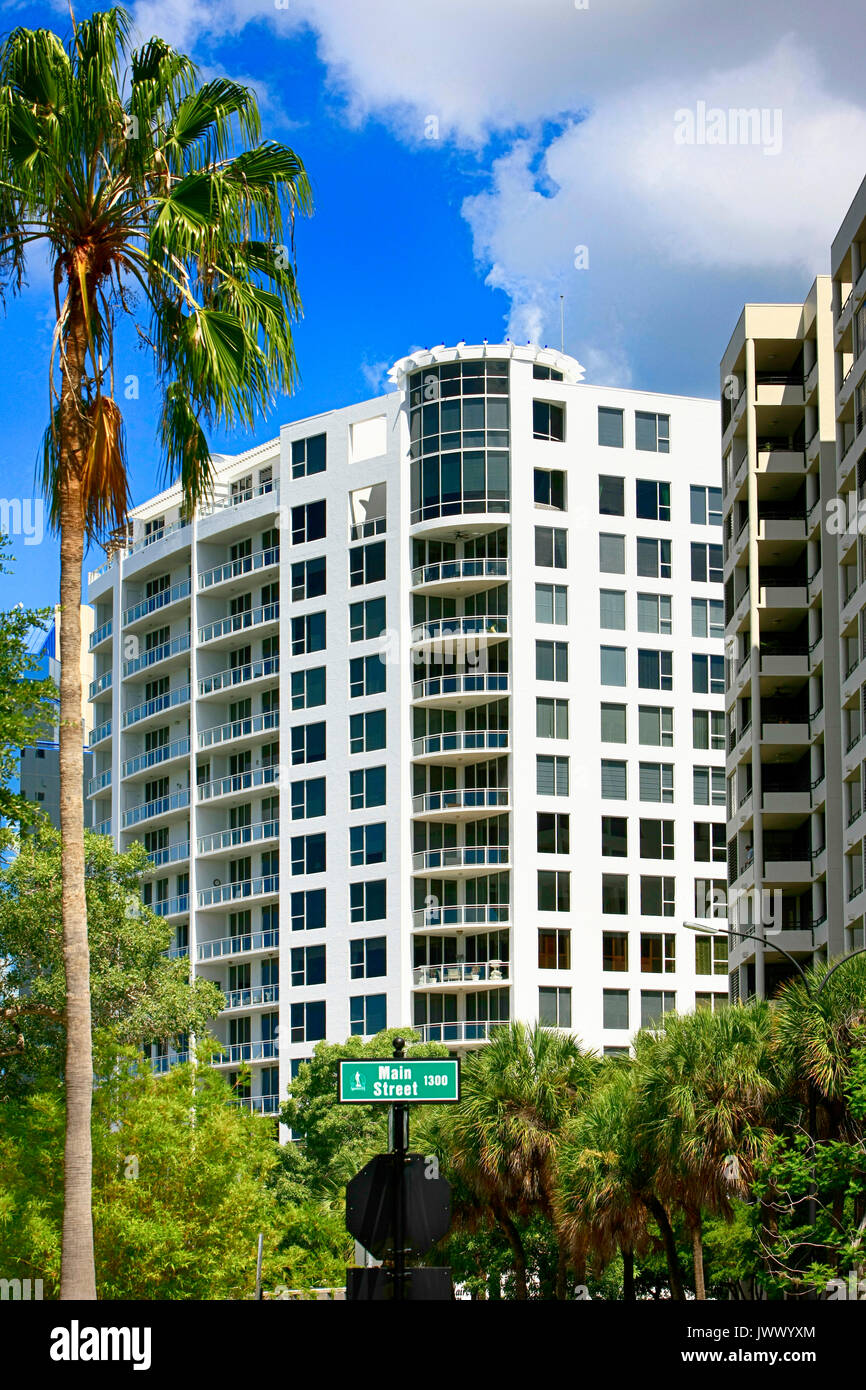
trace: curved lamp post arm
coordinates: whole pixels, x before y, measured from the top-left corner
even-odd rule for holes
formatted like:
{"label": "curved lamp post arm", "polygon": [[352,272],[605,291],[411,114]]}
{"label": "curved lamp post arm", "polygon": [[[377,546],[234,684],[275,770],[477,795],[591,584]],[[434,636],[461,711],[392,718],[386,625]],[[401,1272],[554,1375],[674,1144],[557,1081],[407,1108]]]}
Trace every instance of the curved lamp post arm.
{"label": "curved lamp post arm", "polygon": [[[735,936],[744,940],[751,939],[761,942],[764,946],[768,945],[765,935],[760,937],[754,932],[742,932],[729,926],[723,930],[708,930],[697,922],[684,921],[683,924],[687,929],[711,935],[726,935]],[[773,943],[772,949],[783,955],[794,967],[802,979],[805,987],[811,998],[813,993],[806,974],[798,960],[777,943]]]}
{"label": "curved lamp post arm", "polygon": [[861,947],[845,955],[830,968],[823,978],[817,989],[816,993],[820,993],[836,970],[858,955],[866,954],[866,947]]}

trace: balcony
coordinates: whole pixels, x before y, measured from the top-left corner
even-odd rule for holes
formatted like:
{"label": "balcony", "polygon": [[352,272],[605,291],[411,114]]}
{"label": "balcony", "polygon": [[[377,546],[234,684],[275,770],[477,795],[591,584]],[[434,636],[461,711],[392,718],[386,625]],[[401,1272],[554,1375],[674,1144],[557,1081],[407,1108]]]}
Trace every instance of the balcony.
{"label": "balcony", "polygon": [[208,590],[231,582],[242,577],[278,566],[280,561],[280,546],[275,546],[253,552],[249,555],[219,565],[211,569],[198,573],[197,582],[199,591]]}
{"label": "balcony", "polygon": [[410,640],[413,649],[453,651],[455,642],[476,650],[509,639],[509,615],[488,616],[469,616],[438,619],[415,625],[412,629]]}
{"label": "balcony", "polygon": [[218,694],[222,691],[240,686],[248,686],[259,681],[277,676],[279,672],[279,656],[273,656],[266,658],[261,658],[239,667],[228,668],[198,680],[198,693],[200,697],[205,698]]}
{"label": "balcony", "polygon": [[196,958],[198,962],[255,954],[263,952],[276,952],[279,947],[279,929],[271,928],[264,931],[250,932],[199,942],[196,949]]}
{"label": "balcony", "polygon": [[421,706],[435,708],[457,708],[491,702],[508,694],[510,689],[510,675],[506,672],[478,672],[428,677],[412,683],[412,702]]}
{"label": "balcony", "polygon": [[122,719],[122,725],[124,729],[149,721],[167,711],[189,703],[190,697],[190,687],[188,684],[168,691],[164,694],[130,708],[123,712]]}
{"label": "balcony", "polygon": [[177,896],[153,902],[148,904],[157,915],[167,918],[182,915],[187,915],[189,911],[189,894],[185,893]]}
{"label": "balcony", "polygon": [[123,628],[129,628],[144,620],[154,613],[162,610],[189,597],[191,592],[191,581],[187,578],[127,608],[123,614]]}
{"label": "balcony", "polygon": [[179,635],[167,642],[150,649],[131,659],[124,661],[123,666],[123,678],[125,679],[139,672],[170,661],[171,659],[189,652],[190,648],[190,634],[188,632]]}
{"label": "balcony", "polygon": [[203,750],[225,742],[234,743],[260,735],[266,735],[279,729],[279,711],[275,710],[198,731],[198,749]]}
{"label": "balcony", "polygon": [[121,820],[122,828],[127,829],[144,821],[156,817],[165,818],[179,813],[190,805],[190,790],[188,786],[171,794],[148,801],[124,811]]}
{"label": "balcony", "polygon": [[427,989],[439,986],[452,989],[456,986],[467,988],[507,983],[509,979],[509,964],[506,960],[474,963],[467,962],[422,966],[413,970],[413,987]]}
{"label": "balcony", "polygon": [[156,766],[162,765],[178,759],[188,757],[190,750],[190,738],[187,736],[168,743],[126,760],[122,765],[122,775],[124,779],[133,777],[149,770]]}
{"label": "balcony", "polygon": [[279,889],[279,873],[219,885],[200,890],[196,894],[197,907],[201,909],[220,907],[242,901],[278,897]]}
{"label": "balcony", "polygon": [[418,1034],[421,1042],[445,1043],[451,1046],[473,1046],[488,1040],[490,1034],[490,1030],[502,1025],[505,1021],[494,1022],[482,1021],[462,1021],[412,1025],[413,1031]]}
{"label": "balcony", "polygon": [[808,602],[808,593],[805,580],[801,583],[762,579],[759,594],[759,604],[762,612],[788,612],[793,609],[806,609]]}
{"label": "balcony", "polygon": [[235,794],[245,792],[252,788],[275,785],[279,779],[279,769],[277,764],[261,768],[251,769],[242,773],[234,774],[205,783],[198,784],[197,789],[197,801],[209,801],[231,796]]}
{"label": "balcony", "polygon": [[790,678],[794,679],[801,678],[805,679],[809,674],[809,659],[807,650],[775,651],[766,651],[762,649],[760,655],[760,675],[777,679]]}
{"label": "balcony", "polygon": [[93,796],[111,786],[111,769],[109,768],[89,779],[87,787],[87,796]]}
{"label": "balcony", "polygon": [[510,737],[509,730],[482,730],[478,731],[459,731],[430,735],[412,740],[412,758],[418,762],[430,764],[450,764],[461,765],[468,762],[482,761],[500,756],[508,750]]}
{"label": "balcony", "polygon": [[89,638],[89,649],[92,653],[95,650],[112,636],[113,628],[113,621],[110,619],[100,626],[94,629]]}
{"label": "balcony", "polygon": [[[801,449],[792,449],[785,443],[763,441],[758,444],[757,461],[757,473],[762,474],[792,474],[799,475],[805,473],[805,451]],[[802,386],[799,393],[802,397]]]}
{"label": "balcony", "polygon": [[95,727],[90,737],[90,748],[112,736],[112,721],[110,719]]}
{"label": "balcony", "polygon": [[197,837],[197,852],[199,856],[219,855],[225,852],[254,844],[259,844],[279,839],[279,821],[271,819],[240,827],[233,828]]}
{"label": "balcony", "polygon": [[762,744],[773,747],[799,746],[808,744],[810,740],[810,731],[809,724],[805,719],[801,722],[777,720],[779,721],[763,721],[761,729],[761,740]]}
{"label": "balcony", "polygon": [[280,1101],[278,1095],[263,1095],[252,1097],[233,1097],[227,1102],[232,1106],[244,1109],[253,1114],[272,1116],[277,1115],[280,1109]]}
{"label": "balcony", "polygon": [[484,846],[458,846],[435,849],[412,853],[412,873],[417,874],[434,874],[438,877],[453,878],[507,868],[510,863],[510,847],[506,845]]}
{"label": "balcony", "polygon": [[254,1008],[273,1005],[279,1002],[279,984],[270,984],[228,991],[224,995],[225,1003],[224,1012],[238,1012]]}
{"label": "balcony", "polygon": [[280,606],[278,601],[244,611],[207,624],[198,628],[198,641],[200,645],[217,644],[225,642],[230,645],[230,640],[240,632],[275,627],[279,625]]}
{"label": "balcony", "polygon": [[89,686],[88,696],[90,700],[94,700],[107,691],[111,689],[113,682],[113,672],[109,669],[91,682]]}
{"label": "balcony", "polygon": [[417,909],[413,913],[413,930],[430,934],[451,933],[455,930],[480,930],[492,927],[508,927],[511,920],[511,903],[494,903],[472,904],[466,903]]}
{"label": "balcony", "polygon": [[188,1063],[190,1059],[188,1051],[178,1052],[151,1058],[151,1066],[153,1071],[158,1074],[166,1074],[175,1067],[181,1065]]}
{"label": "balcony", "polygon": [[155,868],[160,868],[166,865],[189,861],[190,849],[190,840],[185,840],[148,853],[147,857],[151,865]]}
{"label": "balcony", "polygon": [[509,577],[509,562],[507,558],[458,559],[419,566],[412,570],[410,582],[412,589],[417,592],[458,596],[488,589],[507,581]]}
{"label": "balcony", "polygon": [[467,787],[426,793],[414,796],[412,803],[412,814],[416,819],[434,821],[443,819],[458,821],[480,819],[492,813],[508,810],[510,802],[510,790],[506,787],[472,788]]}
{"label": "balcony", "polygon": [[213,1055],[211,1064],[216,1067],[235,1066],[241,1063],[250,1063],[276,1060],[279,1055],[277,1038],[258,1041],[229,1045],[222,1051]]}

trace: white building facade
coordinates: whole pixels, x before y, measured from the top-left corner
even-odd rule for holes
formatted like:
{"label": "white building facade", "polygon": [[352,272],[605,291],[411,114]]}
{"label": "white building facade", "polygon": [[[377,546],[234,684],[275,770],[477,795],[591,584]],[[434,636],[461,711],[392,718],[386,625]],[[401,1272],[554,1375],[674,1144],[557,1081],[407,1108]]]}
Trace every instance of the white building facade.
{"label": "white building facade", "polygon": [[[718,403],[583,385],[580,364],[556,351],[504,344],[432,349],[397,362],[390,395],[284,426],[279,439],[233,458],[217,457],[213,503],[184,524],[176,488],[134,509],[130,537],[91,578],[94,823],[122,848],[141,838],[153,863],[144,895],[174,925],[174,951],[223,989],[227,1005],[213,1025],[224,1049],[216,1059],[251,1108],[273,1113],[297,1065],[323,1036],[334,1041],[404,1023],[456,1050],[483,1044],[492,1024],[515,1017],[570,1029],[596,1049],[625,1050],[634,1031],[669,1008],[715,1007],[727,998],[726,942],[682,930],[682,921],[724,912],[726,869],[722,515]],[[158,1067],[183,1054],[183,1042],[157,1047]]]}

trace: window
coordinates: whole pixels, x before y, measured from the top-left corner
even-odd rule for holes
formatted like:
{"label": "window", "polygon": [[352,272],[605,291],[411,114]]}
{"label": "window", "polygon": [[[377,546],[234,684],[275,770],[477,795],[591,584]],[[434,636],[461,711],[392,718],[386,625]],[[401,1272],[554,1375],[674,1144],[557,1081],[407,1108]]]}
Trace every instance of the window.
{"label": "window", "polygon": [[386,782],[386,770],[384,765],[350,772],[350,810],[361,809],[385,804]]}
{"label": "window", "polygon": [[629,1026],[629,995],[627,990],[603,990],[603,1028],[608,1029],[627,1030]]}
{"label": "window", "polygon": [[542,364],[536,363],[533,366],[533,379],[542,380],[563,381],[563,373],[557,370]]}
{"label": "window", "polygon": [[655,933],[643,932],[641,936],[641,973],[674,973],[676,969],[675,938],[674,933]]}
{"label": "window", "polygon": [[356,866],[386,862],[386,822],[380,822],[350,827],[350,866]]}
{"label": "window", "polygon": [[602,845],[601,850],[602,856],[613,857],[626,857],[628,852],[627,839],[627,817],[618,817],[602,816],[601,820],[602,834]]}
{"label": "window", "polygon": [[567,531],[559,528],[535,527],[535,564],[539,567],[567,568]]}
{"label": "window", "polygon": [[697,637],[723,638],[725,629],[724,606],[723,600],[692,598],[691,603],[692,629],[692,636]]}
{"label": "window", "polygon": [[603,970],[607,972],[626,972],[628,968],[628,935],[624,932],[603,932]]}
{"label": "window", "polygon": [[534,473],[534,497],[535,505],[546,507],[562,511],[566,509],[566,492],[565,473],[560,470],[549,470],[535,468]]}
{"label": "window", "polygon": [[625,536],[611,533],[599,533],[599,570],[604,573],[625,573]]}
{"label": "window", "polygon": [[555,870],[539,870],[537,876],[537,906],[540,911],[570,911],[570,872]]}
{"label": "window", "polygon": [[538,738],[568,738],[568,700],[559,698],[544,698],[538,697],[536,701],[536,734]]}
{"label": "window", "polygon": [[387,1027],[386,1006],[386,994],[350,997],[350,1034],[356,1036],[371,1036],[383,1031]]}
{"label": "window", "polygon": [[387,974],[387,961],[386,938],[381,936],[356,939],[350,942],[350,979],[381,977]]}
{"label": "window", "polygon": [[603,686],[626,686],[626,648],[601,646],[600,651],[600,679]]}
{"label": "window", "polygon": [[694,693],[707,693],[724,694],[725,686],[725,676],[724,659],[722,655],[714,656],[692,654],[692,687]]}
{"label": "window", "polygon": [[641,801],[650,802],[673,802],[673,777],[674,769],[672,764],[649,763],[641,762],[639,766],[639,796]]}
{"label": "window", "polygon": [[601,764],[601,794],[603,799],[627,799],[627,778],[625,761],[602,759]]}
{"label": "window", "polygon": [[656,633],[666,635],[672,635],[672,598],[667,595],[662,595],[639,593],[637,599],[638,630],[642,632]]}
{"label": "window", "polygon": [[626,626],[625,592],[621,591],[602,589],[600,593],[600,624],[601,628],[624,630]]}
{"label": "window", "polygon": [[699,975],[728,975],[728,941],[726,935],[719,936],[697,936],[695,940],[695,972]]}
{"label": "window", "polygon": [[317,557],[313,559],[293,563],[291,569],[291,597],[294,602],[324,595],[326,591],[326,561],[324,557]]}
{"label": "window", "polygon": [[326,1031],[326,1006],[325,1001],[291,1004],[291,1042],[296,1043],[318,1041],[324,1039]]}
{"label": "window", "polygon": [[695,805],[719,805],[724,806],[726,802],[725,791],[725,768],[713,768],[702,766],[694,766],[693,771],[693,799]]}
{"label": "window", "polygon": [[324,721],[318,723],[296,726],[291,730],[292,764],[309,763],[324,760],[326,755],[326,726]]}
{"label": "window", "polygon": [[293,441],[291,446],[292,478],[295,479],[318,473],[324,472],[326,468],[326,443],[327,437],[325,432],[305,439]]}
{"label": "window", "polygon": [[325,666],[306,670],[293,672],[291,676],[291,701],[293,709],[301,709],[324,705],[326,701],[326,687]]}
{"label": "window", "polygon": [[652,538],[644,538],[638,537],[636,543],[637,565],[637,574],[641,577],[661,578],[668,579],[672,578],[671,541]]}
{"label": "window", "polygon": [[556,969],[567,970],[571,968],[571,932],[566,929],[540,929],[538,935],[538,968],[550,970]]}
{"label": "window", "polygon": [[321,873],[326,871],[326,837],[324,833],[291,837],[291,873],[297,875]]}
{"label": "window", "polygon": [[674,821],[640,818],[640,844],[639,853],[642,858],[672,860],[674,856]]}
{"label": "window", "polygon": [[326,815],[326,778],[318,778],[292,782],[291,789],[292,820],[320,817]]}
{"label": "window", "polygon": [[640,880],[641,890],[641,916],[675,916],[675,882],[674,877],[642,875]]}
{"label": "window", "polygon": [[627,742],[626,721],[626,706],[621,704],[610,704],[602,703],[601,708],[601,738],[603,742],[612,742],[623,743]]}
{"label": "window", "polygon": [[640,649],[638,653],[638,684],[640,688],[651,689],[672,690],[673,684],[673,656],[671,652]]}
{"label": "window", "polygon": [[624,434],[623,425],[624,413],[621,409],[598,407],[598,444],[601,446],[623,448]]}
{"label": "window", "polygon": [[624,516],[624,478],[610,475],[599,475],[599,514],[608,515]]}
{"label": "window", "polygon": [[612,874],[602,874],[602,913],[608,915],[628,915],[628,875]]}
{"label": "window", "polygon": [[566,682],[568,678],[568,643],[562,642],[536,641],[536,680]]}
{"label": "window", "polygon": [[386,687],[386,666],[378,654],[350,659],[349,665],[350,685],[350,698],[354,698],[383,693]]}
{"label": "window", "polygon": [[326,622],[325,611],[292,618],[292,655],[300,655],[326,649]]}
{"label": "window", "polygon": [[717,545],[691,542],[691,577],[693,582],[723,582],[723,549],[721,545]]}
{"label": "window", "polygon": [[370,752],[384,748],[386,744],[386,711],[383,709],[350,716],[350,753]]}
{"label": "window", "polygon": [[729,1001],[727,994],[717,993],[702,993],[696,992],[695,997],[695,1010],[706,1009],[715,1013],[728,1006]]}
{"label": "window", "polygon": [[665,1013],[674,1011],[676,1007],[676,994],[671,991],[641,991],[641,1027],[651,1029],[656,1027],[660,1024]]}
{"label": "window", "polygon": [[670,483],[653,480],[636,480],[636,516],[640,519],[646,519],[664,522],[670,521]]}
{"label": "window", "polygon": [[569,813],[537,813],[537,853],[564,854],[569,853]]}
{"label": "window", "polygon": [[326,502],[323,500],[292,507],[292,544],[301,544],[325,538],[326,532]]}
{"label": "window", "polygon": [[543,1027],[557,1027],[566,1029],[571,1027],[571,988],[549,987],[539,987],[539,1024]]}
{"label": "window", "polygon": [[386,879],[370,880],[350,884],[350,921],[355,922],[381,920],[386,917]]}
{"label": "window", "polygon": [[533,435],[535,439],[559,442],[564,441],[564,407],[559,404],[533,400]]}
{"label": "window", "polygon": [[566,796],[569,792],[569,761],[568,757],[544,755],[537,755],[536,762],[537,774],[536,778],[538,795],[555,795]]}
{"label": "window", "polygon": [[638,710],[639,722],[639,742],[646,745],[659,746],[673,746],[673,710],[668,707],[654,707],[641,705]]}
{"label": "window", "polygon": [[649,412],[635,411],[635,446],[636,450],[664,453],[670,453],[670,415]]}
{"label": "window", "polygon": [[380,636],[386,625],[386,601],[384,597],[350,604],[350,642],[375,639]]}
{"label": "window", "polygon": [[712,749],[720,751],[725,751],[725,717],[722,711],[693,710],[693,747],[697,749]]}
{"label": "window", "polygon": [[291,953],[291,983],[293,987],[299,987],[322,984],[326,982],[326,949],[324,945],[314,945],[316,946],[292,948]]}
{"label": "window", "polygon": [[567,597],[568,591],[566,586],[559,585],[537,584],[535,588],[535,598],[536,622],[563,625],[568,623],[567,604]]}
{"label": "window", "polygon": [[315,930],[324,928],[326,924],[326,889],[316,889],[315,890],[297,891],[291,893],[291,920],[292,930]]}
{"label": "window", "polygon": [[725,837],[726,829],[724,823],[694,822],[694,857],[697,862],[726,862],[727,858],[726,841]]}
{"label": "window", "polygon": [[727,885],[726,880],[716,880],[704,878],[699,878],[694,881],[695,895],[695,918],[727,918]]}
{"label": "window", "polygon": [[690,519],[692,524],[722,526],[722,488],[707,487],[691,485],[690,490]]}
{"label": "window", "polygon": [[353,547],[349,552],[350,582],[351,587],[382,581],[386,578],[386,557],[384,541],[377,541],[365,545]]}

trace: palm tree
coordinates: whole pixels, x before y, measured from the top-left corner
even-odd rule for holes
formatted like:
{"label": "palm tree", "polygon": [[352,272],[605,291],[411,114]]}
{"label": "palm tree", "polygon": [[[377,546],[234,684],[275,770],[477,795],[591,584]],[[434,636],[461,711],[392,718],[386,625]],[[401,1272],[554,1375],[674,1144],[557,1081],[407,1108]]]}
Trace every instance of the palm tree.
{"label": "palm tree", "polygon": [[774,1043],[780,1064],[784,1069],[791,1089],[808,1113],[808,1127],[811,1137],[847,1137],[851,1125],[845,1089],[851,1074],[852,1047],[866,1022],[866,955],[861,954],[830,963],[828,967],[815,967],[788,981],[777,995],[774,1012]]}
{"label": "palm tree", "polygon": [[61,1299],[95,1298],[91,1206],[91,1040],[83,843],[80,607],[85,543],[125,524],[129,499],[122,415],[114,394],[116,323],[127,316],[151,354],[161,400],[160,436],[166,477],[180,480],[187,514],[211,489],[208,427],[251,426],[280,392],[290,391],[297,375],[291,322],[301,312],[290,247],[296,213],[312,208],[307,176],[298,157],[287,147],[262,141],[255,95],[228,78],[199,82],[193,62],[156,37],[130,53],[130,19],[121,7],[73,24],[66,47],[53,31],[16,29],[0,45],[0,274],[4,290],[21,291],[31,248],[48,257],[53,277],[55,324],[49,375],[50,416],[42,450],[41,476],[52,525],[60,533],[60,721],[61,829],[64,843],[62,913],[67,994],[66,1130]]}
{"label": "palm tree", "polygon": [[703,1261],[702,1212],[705,1208],[730,1216],[730,1197],[746,1190],[756,1158],[764,1151],[771,1134],[765,1122],[778,1090],[777,1070],[772,1056],[770,1007],[763,1001],[747,1006],[727,1008],[716,1014],[703,1009],[687,1015],[666,1014],[659,1031],[638,1034],[635,1051],[635,1088],[642,1125],[658,1156],[658,1194],[683,1210],[692,1240],[696,1298],[706,1298]]}
{"label": "palm tree", "polygon": [[464,1062],[461,1083],[461,1102],[450,1111],[450,1155],[452,1164],[471,1190],[490,1202],[514,1254],[518,1299],[527,1298],[526,1259],[515,1218],[538,1212],[552,1223],[558,1250],[556,1298],[565,1298],[570,1242],[562,1228],[559,1209],[557,1153],[566,1120],[574,1115],[590,1092],[598,1062],[571,1035],[514,1021],[491,1031],[489,1044]]}

